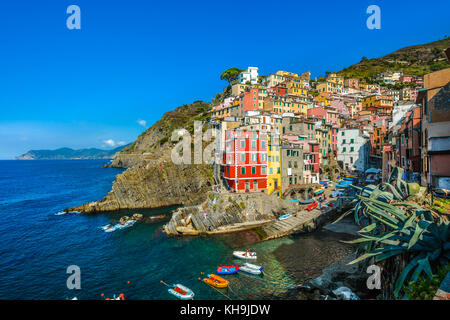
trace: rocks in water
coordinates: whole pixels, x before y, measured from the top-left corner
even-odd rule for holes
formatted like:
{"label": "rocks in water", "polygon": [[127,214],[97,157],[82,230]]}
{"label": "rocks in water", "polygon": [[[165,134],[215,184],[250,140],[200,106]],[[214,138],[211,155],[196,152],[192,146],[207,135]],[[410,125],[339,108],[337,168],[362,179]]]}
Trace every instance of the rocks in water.
{"label": "rocks in water", "polygon": [[133,214],[133,215],[131,219],[134,220],[138,221],[143,219],[143,215],[138,213],[137,213]]}
{"label": "rocks in water", "polygon": [[356,294],[352,292],[352,290],[347,287],[343,286],[337,289],[332,291],[334,295],[338,298],[342,300],[359,300],[359,298]]}
{"label": "rocks in water", "polygon": [[119,219],[121,220],[119,220],[121,224],[124,224],[131,219],[130,218],[129,216],[124,216]]}
{"label": "rocks in water", "polygon": [[306,285],[297,287],[299,291],[307,293],[317,290],[321,293],[321,300],[325,295],[330,299],[351,300],[368,299],[376,298],[380,292],[379,290],[368,290],[366,283],[368,275],[360,262],[349,266],[348,263],[357,257],[356,253],[352,253],[339,261],[322,270],[322,274],[320,276],[308,281]]}

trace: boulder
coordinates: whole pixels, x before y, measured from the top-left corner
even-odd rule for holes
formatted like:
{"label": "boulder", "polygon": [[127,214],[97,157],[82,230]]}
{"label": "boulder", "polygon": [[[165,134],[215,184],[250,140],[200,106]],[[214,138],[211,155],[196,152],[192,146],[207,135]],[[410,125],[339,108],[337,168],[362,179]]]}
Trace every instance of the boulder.
{"label": "boulder", "polygon": [[138,221],[143,219],[143,215],[138,213],[137,213],[133,214],[133,215],[131,219],[134,220]]}
{"label": "boulder", "polygon": [[120,218],[120,222],[121,224],[125,224],[126,222],[130,220],[130,217],[128,216],[124,216]]}

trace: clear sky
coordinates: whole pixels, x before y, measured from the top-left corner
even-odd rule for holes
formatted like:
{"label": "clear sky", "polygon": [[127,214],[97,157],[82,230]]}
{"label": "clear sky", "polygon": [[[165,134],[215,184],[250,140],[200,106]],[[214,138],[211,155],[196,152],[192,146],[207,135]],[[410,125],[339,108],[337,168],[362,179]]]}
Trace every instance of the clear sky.
{"label": "clear sky", "polygon": [[[258,66],[262,75],[284,70],[300,73],[310,69],[313,77],[348,66],[359,61],[363,55],[372,58],[381,56],[403,47],[438,40],[450,33],[450,1],[364,1],[267,1],[263,0],[229,1],[154,1],[42,0],[38,1],[6,0],[0,3],[0,159],[8,159],[32,149],[100,147],[110,147],[133,141],[144,129],[154,123],[166,112],[182,104],[200,100],[210,101],[227,83],[219,79],[220,73],[230,67]],[[381,9],[381,30],[369,30],[366,26],[366,7],[376,3]],[[69,30],[66,26],[67,6],[77,4],[81,10],[81,30]]]}

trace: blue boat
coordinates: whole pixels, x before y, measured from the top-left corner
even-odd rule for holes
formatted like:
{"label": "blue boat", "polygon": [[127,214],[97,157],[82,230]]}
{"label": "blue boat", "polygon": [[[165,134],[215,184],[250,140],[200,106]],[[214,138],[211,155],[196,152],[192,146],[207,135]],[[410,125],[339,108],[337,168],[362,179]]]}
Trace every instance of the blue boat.
{"label": "blue boat", "polygon": [[292,214],[288,213],[290,214],[287,214],[283,215],[278,218],[280,220],[284,220],[292,216]]}
{"label": "blue boat", "polygon": [[348,188],[349,186],[349,184],[336,184],[336,188]]}
{"label": "blue boat", "polygon": [[223,275],[234,274],[238,272],[239,271],[239,267],[235,266],[222,266],[217,268],[217,273]]}

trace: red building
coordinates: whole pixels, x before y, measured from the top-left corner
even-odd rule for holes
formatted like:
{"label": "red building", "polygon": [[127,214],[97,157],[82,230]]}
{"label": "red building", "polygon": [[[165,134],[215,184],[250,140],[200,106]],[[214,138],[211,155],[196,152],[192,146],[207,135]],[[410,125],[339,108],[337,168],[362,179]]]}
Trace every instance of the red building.
{"label": "red building", "polygon": [[404,82],[411,82],[415,81],[415,77],[411,75],[404,75],[400,77],[399,80],[399,81]]}
{"label": "red building", "polygon": [[268,140],[267,133],[256,130],[251,131],[235,129],[225,131],[225,150],[222,163],[224,179],[230,188],[236,192],[263,192],[267,190],[268,170]]}
{"label": "red building", "polygon": [[258,89],[256,88],[252,88],[249,90],[244,92],[242,97],[241,100],[241,105],[242,115],[245,115],[245,112],[250,111],[258,110]]}
{"label": "red building", "polygon": [[287,87],[285,83],[278,83],[274,88],[274,93],[278,95],[285,95],[289,92],[288,91]]}
{"label": "red building", "polygon": [[320,170],[319,167],[319,161],[320,163],[319,156],[319,144],[317,143],[309,142],[309,152],[311,155],[311,173],[314,174],[318,174]]}

